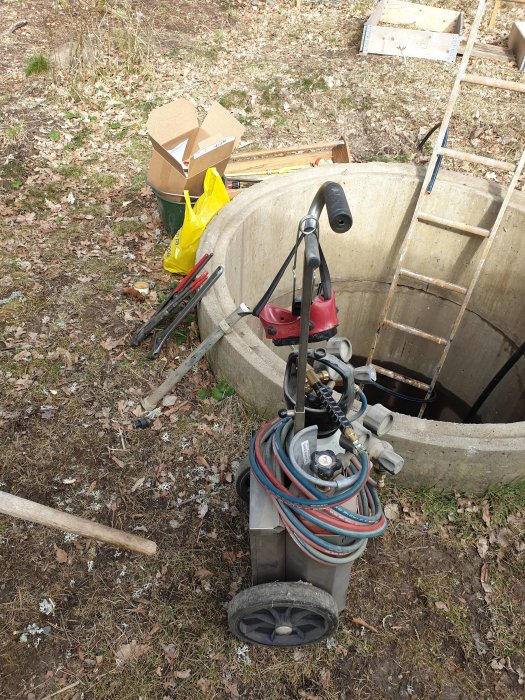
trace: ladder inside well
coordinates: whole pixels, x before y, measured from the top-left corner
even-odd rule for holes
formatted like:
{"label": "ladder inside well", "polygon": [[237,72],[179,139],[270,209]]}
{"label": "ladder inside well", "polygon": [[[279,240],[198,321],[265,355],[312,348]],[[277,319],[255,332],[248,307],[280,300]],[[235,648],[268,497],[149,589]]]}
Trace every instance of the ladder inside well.
{"label": "ladder inside well", "polygon": [[[513,163],[444,147],[450,120],[463,83],[525,93],[525,83],[496,79],[466,72],[485,9],[485,0],[480,0],[462,59],[460,64],[418,198],[405,236],[401,245],[396,267],[368,357],[368,363],[374,365],[377,373],[389,377],[425,392],[424,400],[430,399],[447,357],[453,340],[461,323],[493,242],[498,232],[513,193],[525,166],[525,149],[517,163]],[[444,157],[482,165],[492,169],[512,173],[511,181],[500,205],[491,228],[484,228],[468,223],[441,217],[425,212],[425,206],[441,161]],[[482,247],[479,259],[467,287],[449,281],[422,274],[405,266],[405,260],[410,247],[417,239],[420,223],[428,224],[449,229],[459,235],[466,235],[476,237]],[[402,279],[410,279],[452,292],[462,300],[447,337],[435,335],[390,318],[393,303],[399,284]],[[423,382],[380,366],[374,360],[382,334],[388,328],[421,338],[442,348],[429,383]],[[423,402],[419,414],[421,418],[427,404]]]}

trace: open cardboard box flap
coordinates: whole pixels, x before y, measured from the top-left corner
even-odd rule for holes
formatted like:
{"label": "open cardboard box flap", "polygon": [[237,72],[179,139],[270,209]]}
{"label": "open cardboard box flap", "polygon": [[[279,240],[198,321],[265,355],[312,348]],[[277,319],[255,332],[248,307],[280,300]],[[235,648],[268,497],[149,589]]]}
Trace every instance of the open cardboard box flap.
{"label": "open cardboard box flap", "polygon": [[202,131],[209,135],[217,133],[226,136],[235,136],[235,141],[234,148],[236,148],[244,132],[245,127],[223,107],[219,103],[214,101],[211,106],[201,126]]}
{"label": "open cardboard box flap", "polygon": [[[225,109],[218,102],[213,102],[200,128],[195,107],[186,99],[180,98],[170,103],[151,111],[147,124],[148,132],[153,148],[148,177],[150,184],[160,191],[181,194],[187,188],[191,194],[200,194],[206,170],[210,167],[216,167],[219,173],[223,174],[231,154],[238,143],[244,131],[244,127]],[[183,161],[188,161],[187,172],[184,167]]]}
{"label": "open cardboard box flap", "polygon": [[147,122],[147,128],[150,139],[153,143],[165,147],[172,142],[180,141],[186,133],[190,133],[199,127],[197,112],[194,106],[187,99],[181,98],[170,103],[154,109],[150,113]]}

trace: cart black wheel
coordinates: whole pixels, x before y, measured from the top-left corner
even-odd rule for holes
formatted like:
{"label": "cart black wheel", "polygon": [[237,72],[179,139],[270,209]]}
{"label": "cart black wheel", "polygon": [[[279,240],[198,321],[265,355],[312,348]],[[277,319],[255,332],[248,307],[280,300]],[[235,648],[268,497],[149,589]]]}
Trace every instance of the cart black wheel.
{"label": "cart black wheel", "polygon": [[246,460],[242,460],[239,465],[238,469],[235,476],[235,486],[238,497],[245,503],[248,504],[250,496],[250,463]]}
{"label": "cart black wheel", "polygon": [[302,646],[321,641],[335,632],[338,622],[338,607],[333,597],[325,591],[305,582],[276,582],[258,585],[240,592],[231,600],[228,610],[228,619],[230,630],[243,641],[255,644],[282,647]]}

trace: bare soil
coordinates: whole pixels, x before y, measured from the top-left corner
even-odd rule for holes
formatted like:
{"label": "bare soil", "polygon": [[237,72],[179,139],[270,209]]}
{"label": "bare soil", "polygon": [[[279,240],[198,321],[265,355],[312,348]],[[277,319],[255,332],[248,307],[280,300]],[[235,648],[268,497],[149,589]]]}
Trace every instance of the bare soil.
{"label": "bare soil", "polygon": [[[28,25],[1,37],[0,300],[22,293],[1,306],[0,489],[155,539],[159,556],[148,559],[4,516],[0,520],[0,698],[91,700],[176,698],[325,699],[345,698],[510,699],[523,697],[525,660],[525,495],[519,484],[474,500],[455,494],[412,493],[388,487],[383,496],[393,518],[385,536],[370,545],[355,567],[346,610],[336,635],[320,646],[292,651],[246,648],[227,631],[226,607],[233,594],[249,584],[250,567],[246,513],[236,498],[231,475],[260,419],[234,395],[219,401],[210,396],[218,381],[203,362],[185,380],[148,429],[134,429],[142,398],[199,340],[195,320],[189,321],[156,363],[145,359],[145,348],[129,348],[129,334],[146,318],[172,280],[162,269],[161,256],[167,244],[145,176],[149,153],[145,124],[150,109],[178,96],[189,96],[202,112],[217,98],[245,123],[248,150],[347,137],[355,160],[425,161],[429,154],[417,152],[417,141],[441,116],[454,77],[455,65],[358,55],[362,25],[372,9],[373,1],[304,3],[299,11],[292,2],[142,2],[87,0],[7,0],[1,5],[2,29],[26,18]],[[454,121],[452,144],[511,160],[523,145],[523,104],[513,94],[468,90]],[[502,45],[520,6],[505,4],[494,32],[483,31],[485,41]],[[144,277],[155,287],[152,298],[143,304],[121,293],[122,287]],[[523,81],[511,64],[478,61],[476,72]],[[25,77],[29,57],[37,51],[51,58],[51,70]],[[464,166],[463,170],[496,180],[501,176]],[[464,2],[468,25],[475,4]]]}

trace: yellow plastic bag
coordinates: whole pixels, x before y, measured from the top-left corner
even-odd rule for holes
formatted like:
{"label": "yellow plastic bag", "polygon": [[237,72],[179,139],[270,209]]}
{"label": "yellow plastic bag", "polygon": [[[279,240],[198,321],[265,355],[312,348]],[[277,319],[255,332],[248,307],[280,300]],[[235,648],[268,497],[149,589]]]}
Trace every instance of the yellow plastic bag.
{"label": "yellow plastic bag", "polygon": [[185,274],[191,270],[195,264],[196,253],[201,236],[208,223],[229,200],[229,196],[222,180],[215,168],[209,168],[205,175],[203,192],[192,210],[189,192],[184,191],[185,203],[185,214],[182,227],[177,231],[163,257],[164,268],[169,272]]}

